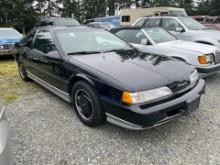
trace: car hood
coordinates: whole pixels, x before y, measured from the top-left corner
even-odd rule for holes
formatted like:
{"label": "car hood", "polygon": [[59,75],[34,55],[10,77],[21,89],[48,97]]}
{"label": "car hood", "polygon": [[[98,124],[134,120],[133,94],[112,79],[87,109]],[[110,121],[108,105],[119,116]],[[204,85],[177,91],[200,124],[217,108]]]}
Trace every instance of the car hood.
{"label": "car hood", "polygon": [[158,49],[160,47],[172,49],[174,51],[183,52],[181,53],[186,52],[187,54],[188,50],[190,54],[194,52],[197,56],[200,53],[204,54],[208,54],[216,52],[218,49],[217,47],[205,44],[197,43],[188,41],[177,40],[173,41],[167,42],[157,44]]}
{"label": "car hood", "polygon": [[[118,82],[116,83],[121,85],[119,86],[121,89],[131,91],[131,92],[148,90],[151,89],[163,86],[167,86],[177,82],[181,82],[186,80],[188,81],[191,73],[193,72],[194,68],[186,63],[163,56],[155,55],[139,52],[134,53],[134,51],[129,51],[121,52],[117,51],[117,52],[102,53],[98,54],[82,55],[77,55],[71,56],[71,58],[91,68],[97,72],[103,74],[108,77],[103,81],[109,81],[106,83],[111,83]],[[111,82],[110,82],[109,78],[110,76]]]}
{"label": "car hood", "polygon": [[1,45],[8,44],[14,44],[22,39],[22,37],[16,36],[12,36],[10,37],[0,37],[0,43]]}

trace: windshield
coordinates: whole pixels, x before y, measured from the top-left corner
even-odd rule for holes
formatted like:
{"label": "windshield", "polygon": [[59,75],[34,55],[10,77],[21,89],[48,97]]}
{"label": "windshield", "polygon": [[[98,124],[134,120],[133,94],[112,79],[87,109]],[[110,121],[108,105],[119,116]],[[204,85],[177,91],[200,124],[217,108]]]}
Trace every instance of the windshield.
{"label": "windshield", "polygon": [[67,30],[57,31],[57,37],[60,43],[63,50],[66,54],[72,54],[75,52],[103,52],[113,50],[127,49],[131,49],[130,45],[129,45],[125,42],[109,32],[108,32],[104,30],[100,30],[94,29],[96,30],[90,29],[79,29],[75,30],[73,29],[71,30]]}
{"label": "windshield", "polygon": [[170,10],[169,12],[169,16],[183,17],[186,17],[187,15],[185,11],[184,11]]}
{"label": "windshield", "polygon": [[73,19],[58,19],[54,21],[54,25],[57,26],[71,26],[69,27],[74,26],[80,26],[80,23],[77,21]]}
{"label": "windshield", "polygon": [[189,17],[182,17],[184,18],[179,18],[179,19],[188,29],[193,30],[203,30],[207,28],[195,20]]}
{"label": "windshield", "polygon": [[163,29],[161,28],[145,28],[144,30],[155,43],[160,43],[172,41],[177,39],[172,35]]}
{"label": "windshield", "polygon": [[0,37],[5,36],[16,36],[21,37],[21,33],[20,35],[16,30],[12,29],[0,29]]}

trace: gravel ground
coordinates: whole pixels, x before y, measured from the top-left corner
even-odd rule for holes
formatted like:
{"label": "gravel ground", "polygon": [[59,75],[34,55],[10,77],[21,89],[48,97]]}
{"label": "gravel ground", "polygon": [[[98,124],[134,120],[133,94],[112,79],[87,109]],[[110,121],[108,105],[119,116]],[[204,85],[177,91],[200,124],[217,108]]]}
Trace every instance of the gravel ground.
{"label": "gravel ground", "polygon": [[[98,128],[89,128],[83,125],[78,119],[70,104],[66,103],[43,88],[33,83],[25,83],[24,86],[14,89],[24,94],[15,101],[6,106],[6,112],[10,125],[11,129],[14,159],[17,165],[61,165],[84,164],[178,164],[220,164],[220,86],[220,74],[207,79],[207,94],[203,96],[201,105],[199,109],[195,114],[177,119],[166,124],[150,130],[140,131],[131,131],[108,124],[107,123]],[[33,88],[35,92],[32,92]]]}

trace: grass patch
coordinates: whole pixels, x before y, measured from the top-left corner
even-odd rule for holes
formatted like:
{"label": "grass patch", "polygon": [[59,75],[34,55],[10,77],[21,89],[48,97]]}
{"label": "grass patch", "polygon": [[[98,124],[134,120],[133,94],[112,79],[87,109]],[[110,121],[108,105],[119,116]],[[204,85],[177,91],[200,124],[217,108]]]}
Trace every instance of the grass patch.
{"label": "grass patch", "polygon": [[20,95],[21,94],[15,93],[10,93],[5,95],[4,94],[3,98],[6,103],[10,103],[15,101]]}
{"label": "grass patch", "polygon": [[[11,103],[18,99],[20,96],[25,95],[31,94],[36,92],[38,88],[37,87],[34,83],[26,83],[22,81],[19,75],[17,65],[14,59],[4,59],[0,58],[0,99],[7,103]],[[24,86],[25,90],[23,89],[21,93],[22,86],[23,88]]]}

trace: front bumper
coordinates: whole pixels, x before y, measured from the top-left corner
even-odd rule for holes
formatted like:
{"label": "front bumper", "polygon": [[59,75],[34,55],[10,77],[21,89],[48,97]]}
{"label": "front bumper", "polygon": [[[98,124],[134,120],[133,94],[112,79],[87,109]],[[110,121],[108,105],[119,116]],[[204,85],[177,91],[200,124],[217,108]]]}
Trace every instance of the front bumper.
{"label": "front bumper", "polygon": [[201,75],[208,75],[213,74],[219,71],[220,71],[220,64],[215,64],[217,65],[214,65],[206,67],[196,67],[198,71]]}
{"label": "front bumper", "polygon": [[[102,102],[106,113],[107,119],[107,121],[111,123],[128,129],[135,130],[141,130],[154,127],[162,124],[188,113],[191,108],[194,109],[192,110],[199,108],[197,107],[192,108],[192,106],[198,106],[196,105],[192,105],[189,103],[195,102],[196,99],[199,106],[199,104],[201,95],[205,92],[205,84],[204,80],[201,79],[195,87],[186,93],[180,96],[168,101],[163,101],[158,103],[154,105],[145,105],[141,104],[128,106],[111,101],[104,98],[102,98]],[[189,107],[190,104],[190,109]]]}

